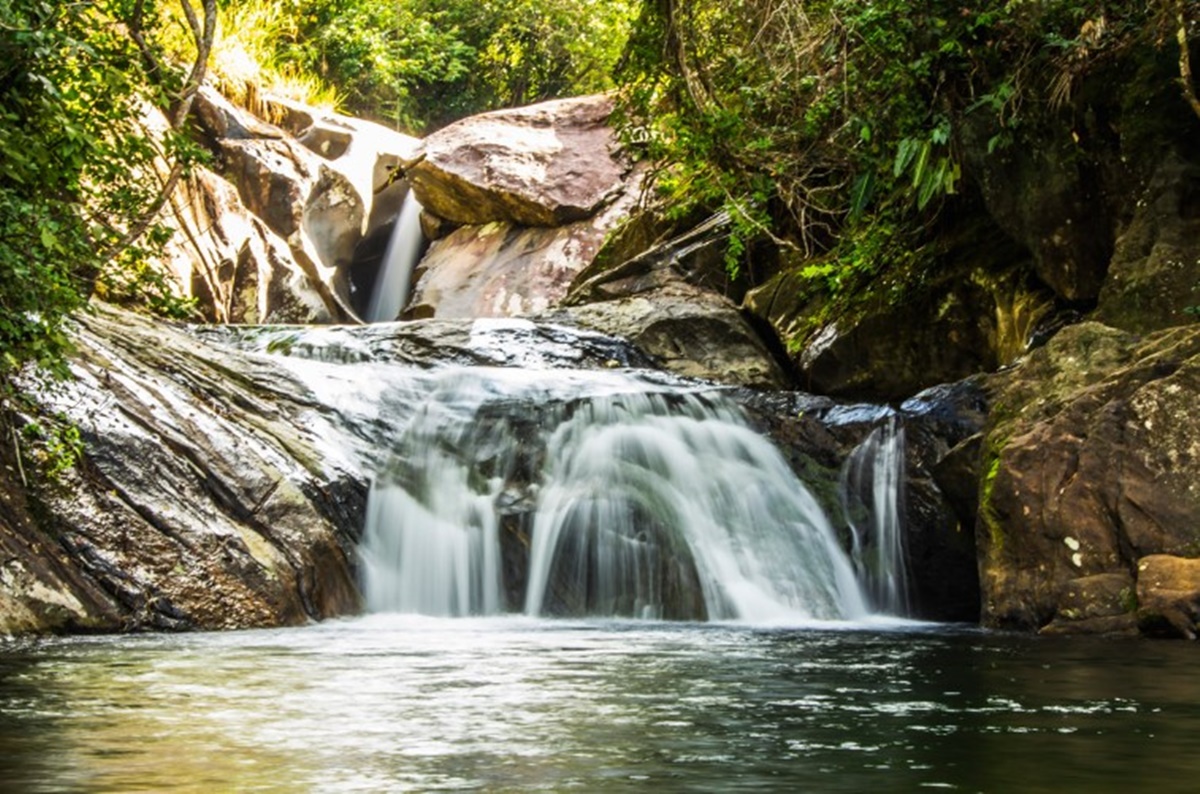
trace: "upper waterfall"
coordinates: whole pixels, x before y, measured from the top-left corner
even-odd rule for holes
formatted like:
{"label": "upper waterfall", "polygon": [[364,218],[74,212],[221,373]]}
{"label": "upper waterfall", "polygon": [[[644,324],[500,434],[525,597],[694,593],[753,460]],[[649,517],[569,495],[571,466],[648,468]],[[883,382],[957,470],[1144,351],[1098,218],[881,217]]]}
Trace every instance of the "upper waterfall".
{"label": "upper waterfall", "polygon": [[420,225],[421,206],[411,189],[406,196],[392,231],[371,292],[371,297],[363,318],[369,322],[386,322],[396,320],[406,305],[411,287],[412,272],[417,263],[424,240]]}

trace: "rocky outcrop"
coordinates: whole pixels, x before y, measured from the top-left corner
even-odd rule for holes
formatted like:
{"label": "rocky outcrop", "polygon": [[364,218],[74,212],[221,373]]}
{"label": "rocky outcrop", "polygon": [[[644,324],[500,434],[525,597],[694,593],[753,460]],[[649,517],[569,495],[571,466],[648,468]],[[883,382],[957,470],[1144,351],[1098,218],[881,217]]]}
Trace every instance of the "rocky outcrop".
{"label": "rocky outcrop", "polygon": [[[457,364],[484,367],[575,368],[650,367],[650,360],[623,340],[525,320],[427,321],[399,324],[311,327],[173,326],[100,305],[79,320],[72,381],[40,393],[43,416],[23,415],[25,463],[0,467],[0,552],[0,635],[49,631],[235,628],[294,624],[358,611],[354,548],[362,529],[369,477],[388,461],[393,424],[424,404],[426,381],[414,381],[413,371]],[[33,423],[59,414],[81,433],[83,458],[55,484],[35,478],[34,450],[49,447]],[[38,486],[26,500],[25,471]]]}
{"label": "rocky outcrop", "polygon": [[758,388],[783,388],[787,382],[786,375],[766,346],[730,301],[717,294],[680,282],[650,292],[602,302],[570,307],[545,315],[547,319],[629,339],[663,368],[678,375]]}
{"label": "rocky outcrop", "polygon": [[[900,400],[940,383],[953,382],[1010,363],[1024,353],[1039,322],[1054,308],[1053,295],[1032,280],[1026,255],[987,224],[962,230],[926,276],[915,278],[897,296],[883,287],[865,291],[865,298],[845,305],[813,292],[813,282],[806,272],[813,264],[810,260],[788,261],[770,280],[746,294],[743,304],[748,312],[770,326],[791,353],[801,387],[815,392],[864,399]],[[875,266],[886,271],[890,264],[882,261]],[[907,277],[902,274],[895,277],[897,286]]]}
{"label": "rocky outcrop", "polygon": [[984,625],[1057,631],[1131,631],[1138,621],[1134,611],[1140,601],[1154,602],[1159,588],[1174,589],[1143,578],[1140,560],[1162,553],[1191,559],[1200,552],[1200,430],[1193,411],[1200,391],[1200,328],[1186,327],[1161,332],[1144,339],[1094,322],[1068,327],[1019,366],[990,380],[993,410],[985,440],[978,530]]}
{"label": "rocky outcrop", "polygon": [[195,111],[209,145],[219,157],[214,170],[198,166],[172,197],[166,222],[177,230],[167,258],[185,293],[197,298],[204,318],[217,322],[278,322],[311,323],[342,322],[354,319],[347,272],[362,239],[394,218],[404,191],[403,183],[393,184],[395,167],[410,154],[417,141],[373,124],[276,100],[265,103],[264,114],[279,121],[282,126],[270,124],[235,106],[207,87],[198,94]]}
{"label": "rocky outcrop", "polygon": [[73,423],[81,435],[83,458],[72,470],[37,492],[23,532],[12,526],[4,544],[41,547],[42,555],[16,554],[6,565],[10,605],[0,611],[0,632],[73,629],[206,629],[295,624],[357,610],[352,548],[361,518],[367,483],[355,463],[322,445],[319,417],[312,416],[311,394],[287,372],[262,360],[203,344],[179,330],[100,306],[79,322],[72,380],[42,395],[44,410]]}
{"label": "rocky outcrop", "polygon": [[629,167],[617,153],[615,133],[607,123],[613,109],[613,97],[599,95],[553,101],[527,107],[486,113],[460,121],[428,136],[405,167],[405,174],[422,205],[436,216],[464,225],[482,225],[503,221],[521,226],[559,226],[591,217],[620,192]]}
{"label": "rocky outcrop", "polygon": [[[895,408],[884,405],[850,403],[802,393],[743,392],[740,399],[754,425],[773,439],[795,472],[822,505],[847,549],[852,547],[853,523],[868,555],[877,541],[868,529],[879,518],[872,483],[869,498],[853,492],[846,467],[872,442],[871,436],[888,427],[901,434],[903,454],[897,509],[903,535],[909,615],[926,620],[976,622],[979,616],[979,586],[974,535],[974,474],[968,473],[961,482],[954,478],[954,462],[963,446],[980,433],[987,413],[986,398],[976,380],[932,388]],[[964,498],[961,492],[967,486],[973,492]]]}

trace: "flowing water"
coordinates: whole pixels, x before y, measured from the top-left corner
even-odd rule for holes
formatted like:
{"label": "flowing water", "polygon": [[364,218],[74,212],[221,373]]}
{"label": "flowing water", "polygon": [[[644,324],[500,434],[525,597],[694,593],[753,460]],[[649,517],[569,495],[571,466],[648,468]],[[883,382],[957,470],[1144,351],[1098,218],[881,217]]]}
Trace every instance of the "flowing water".
{"label": "flowing water", "polygon": [[[867,614],[860,588],[822,509],[769,441],[746,427],[735,404],[716,391],[642,382],[623,373],[539,373],[535,379],[478,367],[415,375],[420,407],[394,419],[389,458],[372,491],[360,554],[368,609],[444,616],[487,615],[507,610],[510,589],[526,614],[773,620],[857,618]],[[529,573],[524,588],[502,576],[503,558],[516,554],[528,560],[508,567]],[[504,543],[522,547],[505,554]]]}
{"label": "flowing water", "polygon": [[843,466],[841,478],[843,508],[850,523],[852,545],[851,556],[859,581],[863,584],[870,606],[883,613],[902,616],[908,614],[907,567],[903,528],[901,519],[904,466],[904,430],[897,417],[891,416],[871,432],[863,442],[851,452]]}
{"label": "flowing water", "polygon": [[[849,457],[842,477],[843,505],[852,526],[850,554],[837,547],[827,518],[772,445],[747,428],[736,405],[719,389],[648,374],[450,366],[428,371],[371,362],[368,349],[342,333],[284,330],[245,342],[312,356],[283,358],[325,408],[331,447],[376,472],[359,559],[366,601],[374,614],[295,629],[199,634],[0,641],[0,791],[683,791],[1190,791],[1199,772],[1200,690],[1192,645],[1004,636],[872,615],[871,610],[903,612],[905,599],[901,526],[903,429],[888,420]],[[511,350],[506,334],[530,330],[511,323],[474,325],[464,351]],[[555,342],[521,353],[529,366]]]}
{"label": "flowing water", "polygon": [[54,639],[0,648],[0,790],[18,792],[105,791],[221,791],[312,792],[475,790],[498,791],[797,791],[1192,792],[1199,773],[1200,687],[1192,644],[1021,637],[903,624],[758,628],[732,624],[561,621],[518,617],[439,619],[376,615],[297,629],[185,635]]}
{"label": "flowing water", "polygon": [[410,190],[405,198],[391,234],[372,291],[371,297],[363,319],[369,322],[385,322],[397,319],[408,300],[412,273],[424,242],[420,227],[420,215],[422,207]]}

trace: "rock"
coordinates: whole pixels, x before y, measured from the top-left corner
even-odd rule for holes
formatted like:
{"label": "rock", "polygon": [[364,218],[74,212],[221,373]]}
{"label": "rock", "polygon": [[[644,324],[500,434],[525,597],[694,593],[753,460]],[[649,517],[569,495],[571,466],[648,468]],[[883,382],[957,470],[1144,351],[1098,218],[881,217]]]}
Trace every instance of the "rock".
{"label": "rock", "polygon": [[1095,320],[1140,334],[1197,320],[1189,311],[1200,305],[1200,288],[1196,276],[1200,263],[1200,164],[1190,163],[1175,153],[1169,153],[1161,162],[1136,206],[1132,220],[1117,239],[1115,252],[1100,297]]}
{"label": "rock", "polygon": [[724,297],[678,281],[646,293],[615,300],[569,307],[544,315],[547,320],[565,323],[628,339],[652,358],[662,368],[685,377],[703,378],[722,383],[760,388],[782,388],[789,380],[769,350],[731,302]]}
{"label": "rock", "polygon": [[[1034,145],[1012,146],[991,156],[978,155],[979,186],[989,212],[999,226],[1031,252],[1038,277],[1061,298],[1074,302],[1095,300],[1100,291],[1112,252],[1116,213],[1103,187],[1102,166],[1081,153],[1072,141],[1070,129],[1056,127]],[[977,142],[971,148],[981,153],[987,150],[987,143]]]}
{"label": "rock", "polygon": [[[635,255],[616,263],[602,260],[599,256],[578,274],[564,303],[574,305],[610,300],[648,292],[679,280],[716,293],[725,292],[729,284],[724,265],[725,250],[729,239],[731,223],[728,214],[720,213],[678,236],[656,244],[648,245]],[[621,247],[626,251],[633,250],[634,240],[627,240]]]}
{"label": "rock", "polygon": [[195,111],[213,148],[221,154],[220,175],[202,168],[176,192],[172,225],[179,229],[169,257],[186,294],[198,297],[203,316],[219,322],[345,322],[357,318],[350,304],[349,270],[358,246],[366,236],[394,220],[407,187],[395,180],[398,165],[410,155],[418,142],[380,126],[275,99],[264,99],[265,112],[288,129],[270,124],[233,105],[207,86],[196,96]]}
{"label": "rock", "polygon": [[1013,369],[989,380],[993,409],[984,441],[978,529],[984,625],[1035,630],[1054,620],[1064,586],[1077,579],[1132,570],[1141,557],[1159,554],[1188,555],[1200,542],[1200,429],[1194,409],[1200,390],[1200,328],[1182,327],[1158,333],[1144,339],[1091,322],[1066,328]]}
{"label": "rock", "polygon": [[1186,558],[1164,554],[1145,556],[1137,562],[1137,617],[1139,625],[1144,633],[1196,639],[1198,622],[1200,618],[1200,559]]}
{"label": "rock", "polygon": [[1044,634],[1111,634],[1133,635],[1137,633],[1136,606],[1138,600],[1132,577],[1126,570],[1081,577],[1066,581],[1060,590],[1054,619],[1039,631]]}
{"label": "rock", "polygon": [[422,205],[435,215],[460,224],[475,225],[503,222],[524,226],[560,226],[593,216],[618,193],[629,169],[617,153],[615,133],[607,123],[613,109],[612,96],[601,95],[552,101],[527,107],[493,112],[467,118],[431,134],[405,166],[405,174]]}
{"label": "rock", "polygon": [[82,434],[84,457],[57,487],[43,489],[23,531],[0,537],[14,557],[0,571],[5,599],[17,602],[0,609],[0,632],[79,628],[97,630],[237,628],[296,624],[357,611],[360,602],[354,581],[352,548],[365,510],[366,477],[353,461],[323,443],[323,420],[312,412],[313,396],[283,368],[238,352],[207,345],[180,330],[99,305],[80,320],[72,369],[75,379],[41,395],[47,413],[61,412]]}
{"label": "rock", "polygon": [[286,242],[260,219],[248,211],[232,185],[206,168],[198,167],[178,187],[172,203],[173,213],[164,220],[177,231],[166,251],[166,261],[187,294],[197,299],[199,311],[206,321],[245,323],[321,323],[333,321],[343,315],[331,309],[327,294],[317,288],[317,282],[306,275]]}
{"label": "rock", "polygon": [[413,319],[434,318],[459,319],[532,315],[553,308],[562,301],[575,278],[594,258],[606,234],[625,211],[627,202],[622,201],[608,208],[597,217],[554,228],[517,226],[498,222],[482,226],[461,226],[432,244],[414,272],[414,285],[404,317]]}
{"label": "rock", "polygon": [[[778,273],[746,294],[743,304],[747,311],[770,326],[789,351],[803,388],[819,393],[866,400],[901,400],[936,384],[957,381],[1011,362],[1025,352],[1036,324],[1053,306],[1052,295],[1030,283],[1026,257],[991,226],[978,226],[970,225],[949,235],[929,274],[879,277],[879,282],[862,289],[854,302],[839,302],[820,293],[806,272],[823,262],[802,258],[786,258]],[[895,294],[888,285],[908,280],[903,293]],[[880,261],[875,268],[886,274],[894,265]]]}
{"label": "rock", "polygon": [[908,574],[910,616],[928,620],[974,622],[980,617],[979,584],[974,538],[974,524],[962,521],[934,472],[965,439],[979,435],[986,413],[986,402],[976,380],[933,388],[905,403],[899,410],[884,405],[856,404],[794,392],[742,392],[739,398],[753,425],[773,439],[794,471],[818,499],[848,549],[852,520],[865,527],[871,524],[869,515],[848,516],[847,509],[869,512],[875,507],[847,499],[845,466],[872,432],[889,422],[897,422],[904,435],[903,489],[899,502]]}

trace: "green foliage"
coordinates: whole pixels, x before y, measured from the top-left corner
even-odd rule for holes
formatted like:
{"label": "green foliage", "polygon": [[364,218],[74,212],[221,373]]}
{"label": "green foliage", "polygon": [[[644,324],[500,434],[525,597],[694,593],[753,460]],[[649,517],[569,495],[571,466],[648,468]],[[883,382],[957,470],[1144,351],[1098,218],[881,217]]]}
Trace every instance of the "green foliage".
{"label": "green foliage", "polygon": [[79,429],[64,415],[56,414],[44,418],[43,422],[31,421],[23,427],[20,434],[23,442],[23,450],[34,463],[38,472],[46,481],[53,482],[57,481],[81,459],[83,452],[83,442]]}
{"label": "green foliage", "polygon": [[127,21],[134,4],[124,2],[56,3],[33,0],[0,0],[0,150],[4,153],[0,163],[0,382],[6,382],[27,363],[61,374],[68,341],[61,325],[66,315],[83,307],[97,284],[125,283],[133,294],[149,282],[165,283],[154,271],[151,257],[166,238],[153,228],[136,249],[124,246],[128,230],[140,221],[158,193],[154,159],[178,153],[171,141],[161,153],[143,132],[140,122],[149,101],[166,105],[180,85],[179,75],[144,72],[145,59],[130,37]]}
{"label": "green foliage", "polygon": [[[814,277],[836,283],[831,270],[855,261],[863,226],[884,217],[910,241],[919,239],[948,199],[958,195],[969,177],[966,148],[985,140],[988,155],[1013,145],[1027,128],[1069,101],[1080,76],[1134,43],[1153,47],[1166,39],[1173,3],[1043,0],[967,5],[946,0],[913,3],[902,0],[814,0],[743,0],[720,4],[681,3],[676,0],[645,0],[621,70],[624,138],[660,167],[656,178],[660,197],[681,215],[721,209],[761,222],[763,233],[810,256],[836,249],[848,249],[814,266]],[[741,257],[747,242],[735,235],[731,258]]]}
{"label": "green foliage", "polygon": [[347,110],[417,132],[435,128],[473,113],[612,88],[611,72],[627,37],[634,0],[316,0],[312,2],[265,3],[261,0],[230,0],[228,12],[258,10],[255,16],[269,21],[248,28],[263,31],[261,44],[244,48],[277,72],[291,70],[315,75],[338,88]]}

